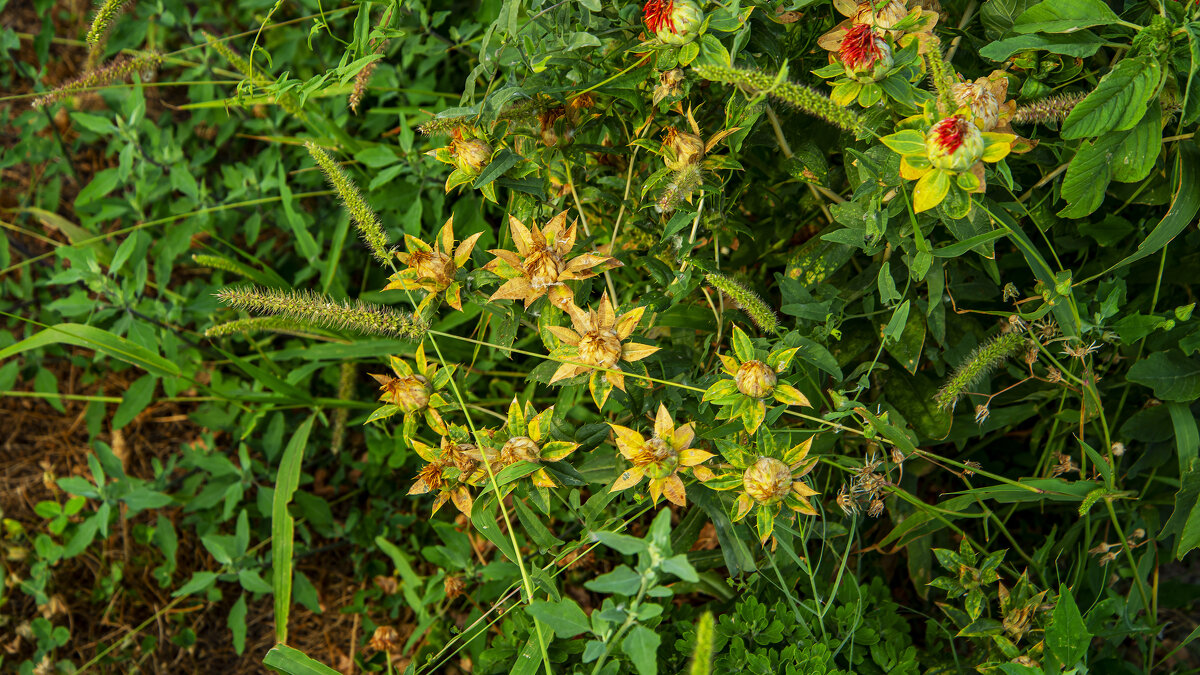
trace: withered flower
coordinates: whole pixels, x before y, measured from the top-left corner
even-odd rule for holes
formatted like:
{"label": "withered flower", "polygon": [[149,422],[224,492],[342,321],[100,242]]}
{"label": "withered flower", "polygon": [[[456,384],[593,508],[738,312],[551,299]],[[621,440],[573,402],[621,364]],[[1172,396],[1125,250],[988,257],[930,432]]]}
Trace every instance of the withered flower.
{"label": "withered flower", "polygon": [[[563,460],[579,447],[579,443],[552,440],[550,434],[554,405],[537,414],[532,403],[528,402],[522,407],[515,397],[509,406],[507,424],[495,438],[498,442],[502,440],[495,466],[501,469],[523,461],[538,464]],[[538,487],[552,488],[559,485],[542,466],[531,474],[533,484]],[[483,480],[483,468],[476,472],[475,480]],[[505,487],[510,489],[515,483],[508,483]]]}
{"label": "withered flower", "polygon": [[399,650],[401,645],[399,633],[395,628],[389,625],[381,625],[376,628],[368,645],[372,649],[378,651],[390,652],[395,652]]}
{"label": "withered flower", "polygon": [[406,440],[412,438],[419,417],[423,417],[429,426],[441,435],[448,432],[439,410],[452,406],[450,402],[439,393],[449,382],[453,375],[456,365],[440,368],[437,364],[427,361],[423,343],[414,352],[415,368],[397,356],[389,356],[389,362],[395,377],[384,374],[370,374],[380,385],[381,394],[379,399],[383,404],[370,415],[365,423],[386,419],[397,414],[403,414],[403,436]]}
{"label": "withered flower", "polygon": [[626,427],[610,423],[618,449],[624,457],[632,462],[633,466],[622,473],[612,486],[611,491],[624,490],[640,483],[643,477],[649,477],[649,490],[652,500],[657,503],[660,494],[676,505],[686,506],[685,489],[679,474],[689,468],[702,480],[712,477],[712,471],[700,465],[715,455],[711,453],[690,447],[695,437],[693,425],[689,423],[676,427],[672,417],[664,405],[660,403],[655,420],[653,437],[647,440],[642,434]]}
{"label": "withered flower", "polygon": [[461,286],[455,279],[456,273],[469,259],[476,243],[482,232],[472,235],[454,247],[453,216],[441,228],[433,246],[411,235],[405,235],[406,252],[397,251],[395,255],[406,268],[391,275],[384,290],[396,289],[405,290],[421,289],[431,294],[422,302],[423,306],[433,295],[444,291],[447,303],[461,312]]}
{"label": "withered flower", "polygon": [[488,251],[497,257],[483,268],[507,280],[492,296],[490,300],[506,299],[523,300],[527,307],[535,300],[547,294],[552,288],[560,287],[564,290],[552,295],[556,305],[563,309],[570,305],[571,293],[565,282],[590,278],[608,269],[620,266],[620,262],[613,258],[592,253],[585,253],[567,260],[576,240],[576,223],[564,229],[568,212],[564,211],[551,219],[542,230],[534,223],[532,230],[514,216],[509,217],[509,226],[517,252],[500,249]]}
{"label": "withered flower", "polygon": [[819,37],[817,42],[820,47],[831,52],[839,51],[848,32],[856,25],[861,24],[876,29],[886,31],[903,46],[909,44],[910,35],[922,40],[923,45],[925,37],[931,35],[938,18],[937,12],[925,8],[931,4],[928,0],[887,0],[883,2],[876,0],[833,0],[837,11],[848,18],[840,23],[835,28]]}
{"label": "withered flower", "polygon": [[433,492],[437,493],[432,509],[434,514],[448,501],[452,501],[458,510],[469,517],[474,502],[468,487],[478,483],[476,470],[483,456],[474,444],[466,442],[467,434],[465,429],[454,425],[449,430],[449,434],[442,437],[440,447],[436,449],[416,439],[412,440],[412,447],[428,464],[419,471],[414,484],[406,494],[419,495]]}

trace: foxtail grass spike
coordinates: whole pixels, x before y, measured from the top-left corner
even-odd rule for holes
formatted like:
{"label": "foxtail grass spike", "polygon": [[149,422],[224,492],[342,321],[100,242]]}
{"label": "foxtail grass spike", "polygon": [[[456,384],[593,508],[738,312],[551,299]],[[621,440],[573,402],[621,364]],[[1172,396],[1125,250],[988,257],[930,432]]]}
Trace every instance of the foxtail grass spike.
{"label": "foxtail grass spike", "polygon": [[689,198],[691,194],[701,187],[703,177],[701,168],[697,165],[688,164],[674,174],[670,183],[660,196],[656,203],[657,210],[664,214],[670,214],[677,208],[679,203]]}
{"label": "foxtail grass spike", "polygon": [[941,409],[952,410],[959,399],[967,390],[1024,347],[1027,341],[1021,333],[1012,332],[1001,334],[975,349],[957,369],[936,395],[934,401]]}
{"label": "foxtail grass spike", "polygon": [[381,335],[412,340],[422,339],[427,329],[425,323],[407,313],[385,306],[369,304],[358,301],[351,302],[335,300],[323,295],[309,292],[258,288],[250,286],[224,288],[216,294],[221,301],[230,306],[254,314],[275,315],[323,327],[354,331],[363,334]]}
{"label": "foxtail grass spike", "polygon": [[1078,103],[1088,96],[1085,92],[1075,92],[1055,95],[1043,98],[1026,105],[1018,107],[1012,120],[1013,124],[1034,124],[1061,123]]}
{"label": "foxtail grass spike", "polygon": [[738,85],[753,91],[764,93],[845,130],[855,132],[862,128],[861,120],[853,111],[838,105],[826,96],[804,85],[791,82],[763,71],[742,69],[703,64],[691,66],[693,70],[702,77],[708,80]]}
{"label": "foxtail grass spike", "polygon": [[137,72],[148,73],[156,71],[163,59],[162,54],[147,52],[133,56],[121,56],[104,65],[87,71],[79,77],[33,100],[30,105],[35,108],[40,108],[51,103],[84,91],[104,86],[117,81],[122,81]]}
{"label": "foxtail grass spike", "polygon": [[[515,122],[528,126],[540,125],[539,114],[555,106],[551,99],[544,97],[524,99],[506,107],[497,114],[496,121]],[[474,114],[433,117],[417,127],[418,131],[427,136],[438,135],[450,135],[456,130],[474,126],[478,120],[478,115]]]}
{"label": "foxtail grass spike", "polygon": [[925,57],[929,72],[930,79],[938,95],[938,106],[943,114],[953,114],[958,107],[953,92],[952,86],[955,79],[951,67],[945,62],[939,46],[935,41],[928,45]]}
{"label": "foxtail grass spike", "polygon": [[765,333],[773,333],[777,327],[777,316],[759,295],[736,281],[724,275],[717,273],[708,273],[706,277],[707,282],[713,287],[732,298],[743,312]]}
{"label": "foxtail grass spike", "polygon": [[715,643],[714,634],[714,620],[712,612],[705,612],[700,618],[696,625],[696,640],[689,675],[711,675]]}
{"label": "foxtail grass spike", "polygon": [[91,25],[86,37],[86,41],[89,47],[88,68],[94,67],[102,58],[112,24],[125,9],[129,3],[129,0],[103,0],[98,6]]}
{"label": "foxtail grass spike", "polygon": [[365,200],[351,179],[326,152],[310,141],[306,141],[306,147],[341,199],[351,216],[357,230],[376,260],[386,265],[390,259],[387,236],[378,217]]}
{"label": "foxtail grass spike", "polygon": [[[350,409],[345,407],[338,407],[334,413],[334,422],[331,434],[331,450],[334,455],[339,454],[344,444],[346,427]],[[356,376],[356,368],[352,362],[342,362],[340,371],[338,399],[344,401],[353,401]]]}
{"label": "foxtail grass spike", "polygon": [[294,333],[304,329],[303,325],[294,320],[282,317],[268,316],[270,317],[253,317],[235,320],[210,327],[205,332],[205,337],[212,338],[224,337],[237,334],[248,335],[261,332]]}
{"label": "foxtail grass spike", "polygon": [[[348,106],[353,114],[357,114],[369,80],[379,62],[372,61],[356,74],[353,88],[348,100]],[[389,6],[376,25],[377,30],[386,28],[390,22],[392,10]],[[388,40],[374,40],[370,46],[373,54],[381,53],[387,45]]]}

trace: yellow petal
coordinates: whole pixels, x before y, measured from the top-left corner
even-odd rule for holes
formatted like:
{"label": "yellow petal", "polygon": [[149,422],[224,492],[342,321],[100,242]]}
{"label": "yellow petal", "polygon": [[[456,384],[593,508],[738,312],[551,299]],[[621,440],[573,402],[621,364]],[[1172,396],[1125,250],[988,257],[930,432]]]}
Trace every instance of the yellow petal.
{"label": "yellow petal", "polygon": [[558,381],[572,377],[588,370],[586,367],[568,363],[564,363],[556,370],[549,383],[552,384]]}
{"label": "yellow petal", "polygon": [[658,500],[662,493],[663,483],[663,479],[653,479],[648,483],[650,496],[655,504],[657,504]]}
{"label": "yellow petal", "polygon": [[654,435],[663,440],[669,442],[673,441],[674,435],[674,423],[670,414],[664,404],[660,403],[656,415],[654,425]]}
{"label": "yellow petal", "polygon": [[557,483],[549,476],[545,469],[540,469],[534,473],[532,481],[535,486],[551,488],[557,487]]}
{"label": "yellow petal", "polygon": [[679,452],[679,461],[682,466],[692,467],[700,464],[715,456],[714,454],[703,450],[689,448]]}
{"label": "yellow petal", "polygon": [[624,392],[625,391],[624,373],[609,371],[605,373],[606,380],[615,387]]}
{"label": "yellow petal", "polygon": [[614,492],[624,490],[635,485],[640,482],[644,475],[644,471],[643,467],[634,466],[623,472],[614,483],[610,490]]}
{"label": "yellow petal", "polygon": [[659,351],[660,347],[631,342],[623,344],[622,349],[622,357],[625,361],[634,362],[645,358]]}
{"label": "yellow petal", "polygon": [[645,312],[645,305],[634,309],[624,314],[615,322],[614,329],[620,339],[625,340],[630,336]]}
{"label": "yellow petal", "polygon": [[528,256],[531,245],[531,235],[529,229],[519,220],[514,216],[510,215],[509,222],[510,231],[519,252],[522,256]]}
{"label": "yellow petal", "polygon": [[528,280],[523,277],[517,277],[506,282],[498,289],[493,294],[488,300],[511,299],[516,300],[525,299],[531,294],[535,292],[531,287]]}
{"label": "yellow petal", "polygon": [[692,423],[688,423],[675,429],[674,434],[674,443],[673,447],[680,452],[690,447],[695,437],[694,427]]}
{"label": "yellow petal", "polygon": [[616,442],[619,451],[627,458],[632,460],[635,455],[642,449],[645,444],[645,440],[642,434],[627,427],[610,423]]}
{"label": "yellow petal", "polygon": [[684,486],[677,474],[673,474],[662,481],[663,494],[666,498],[673,503],[682,507],[686,507],[686,498]]}
{"label": "yellow petal", "polygon": [[578,345],[582,337],[570,328],[558,326],[547,326],[544,328],[564,343],[573,346]]}
{"label": "yellow petal", "polygon": [[461,486],[452,491],[451,498],[454,504],[459,511],[465,515],[470,516],[473,504],[473,499],[468,490],[465,486]]}
{"label": "yellow petal", "polygon": [[735,522],[739,521],[745,517],[754,505],[753,499],[744,493],[740,493],[735,503],[736,510],[732,519]]}

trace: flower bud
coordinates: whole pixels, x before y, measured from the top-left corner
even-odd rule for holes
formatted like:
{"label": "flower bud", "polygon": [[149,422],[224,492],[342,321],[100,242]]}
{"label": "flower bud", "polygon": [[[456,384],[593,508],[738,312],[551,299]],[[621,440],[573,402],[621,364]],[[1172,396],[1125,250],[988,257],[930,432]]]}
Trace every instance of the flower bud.
{"label": "flower bud", "polygon": [[695,40],[704,18],[704,12],[694,0],[648,0],[642,9],[647,28],[655,33],[656,37],[666,45],[682,45]]}
{"label": "flower bud", "polygon": [[850,78],[860,83],[872,83],[882,79],[894,64],[892,49],[886,40],[867,24],[855,24],[846,34],[841,43],[838,53],[846,74]]}
{"label": "flower bud", "polygon": [[581,361],[590,365],[605,368],[612,368],[616,366],[622,355],[622,350],[620,338],[613,330],[607,329],[589,331],[583,335],[578,346]]}
{"label": "flower bud", "polygon": [[474,175],[478,174],[491,160],[493,149],[491,145],[480,139],[471,139],[467,140],[454,140],[452,151],[455,157],[457,167],[467,173]]}
{"label": "flower bud", "polygon": [[681,132],[673,128],[670,129],[664,142],[664,147],[669,149],[664,158],[665,165],[673,171],[680,171],[689,166],[700,163],[704,153],[704,141],[700,136],[687,132]]}
{"label": "flower bud", "polygon": [[770,395],[773,391],[777,382],[776,372],[764,362],[756,360],[751,360],[741,364],[735,376],[735,381],[738,389],[741,393],[756,399],[761,399]]}
{"label": "flower bud", "polygon": [[375,650],[388,652],[399,651],[401,644],[400,636],[398,632],[394,627],[387,625],[382,625],[377,627],[369,643],[370,647]]}
{"label": "flower bud", "polygon": [[935,124],[926,135],[927,156],[934,167],[959,172],[966,171],[982,157],[985,145],[981,132],[975,125],[960,115],[955,115],[943,119]]}
{"label": "flower bud", "polygon": [[399,407],[402,412],[407,414],[424,409],[428,404],[431,392],[426,379],[419,375],[411,375],[391,380],[383,387],[386,392],[384,399]]}
{"label": "flower bud", "polygon": [[791,472],[788,466],[780,460],[767,457],[761,457],[743,473],[744,488],[747,495],[760,504],[772,504],[783,500],[791,490],[792,480]]}

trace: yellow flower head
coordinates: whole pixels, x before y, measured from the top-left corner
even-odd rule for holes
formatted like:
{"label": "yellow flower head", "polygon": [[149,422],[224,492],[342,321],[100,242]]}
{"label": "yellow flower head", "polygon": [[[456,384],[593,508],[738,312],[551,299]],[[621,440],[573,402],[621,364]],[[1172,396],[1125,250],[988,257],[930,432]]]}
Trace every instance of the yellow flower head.
{"label": "yellow flower head", "polygon": [[649,478],[649,493],[656,504],[660,494],[679,506],[686,506],[686,498],[683,484],[679,474],[690,467],[701,480],[712,477],[711,471],[700,465],[715,455],[708,452],[691,448],[695,435],[691,422],[676,428],[674,421],[664,405],[660,404],[654,424],[654,436],[648,440],[638,432],[623,426],[611,424],[618,449],[624,457],[634,464],[622,474],[612,486],[611,491],[620,491],[638,484],[644,476]]}
{"label": "yellow flower head", "polygon": [[455,247],[452,216],[443,226],[432,246],[411,235],[405,235],[406,252],[397,251],[395,255],[405,268],[391,276],[384,290],[396,289],[407,290],[421,289],[433,294],[444,291],[447,302],[457,310],[461,311],[460,284],[455,279],[456,273],[469,259],[476,243],[482,232],[474,234]]}
{"label": "yellow flower head", "polygon": [[566,292],[557,292],[552,295],[555,304],[564,309],[569,305],[572,296],[565,282],[590,278],[608,269],[620,266],[619,261],[607,256],[587,253],[568,259],[576,238],[576,224],[565,227],[567,215],[565,211],[552,218],[542,230],[535,223],[531,229],[511,215],[508,223],[517,251],[499,249],[488,251],[497,257],[484,268],[507,280],[492,296],[491,300],[505,299],[524,300],[526,307],[552,289],[561,287]]}
{"label": "yellow flower head", "polygon": [[714,490],[736,490],[740,492],[733,505],[731,517],[735,522],[745,518],[752,510],[756,511],[756,525],[761,541],[765,543],[772,533],[776,519],[784,506],[794,512],[815,517],[818,513],[807,498],[820,494],[802,479],[816,467],[817,458],[808,456],[814,437],[788,449],[781,447],[773,434],[764,434],[758,448],[753,451],[734,442],[718,441],[717,445],[732,470],[718,474],[705,481],[705,485]]}
{"label": "yellow flower head", "polygon": [[370,415],[366,423],[383,420],[398,414],[403,414],[403,437],[408,440],[414,435],[418,418],[423,417],[429,426],[441,435],[448,432],[439,410],[450,407],[450,402],[439,392],[446,386],[453,375],[455,366],[443,368],[427,360],[423,344],[415,352],[415,367],[397,356],[389,356],[389,362],[394,376],[385,374],[370,374],[379,384],[381,393],[379,399],[383,404]]}

